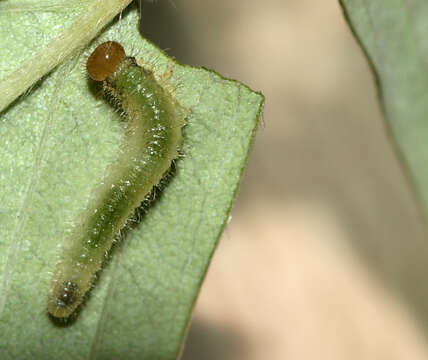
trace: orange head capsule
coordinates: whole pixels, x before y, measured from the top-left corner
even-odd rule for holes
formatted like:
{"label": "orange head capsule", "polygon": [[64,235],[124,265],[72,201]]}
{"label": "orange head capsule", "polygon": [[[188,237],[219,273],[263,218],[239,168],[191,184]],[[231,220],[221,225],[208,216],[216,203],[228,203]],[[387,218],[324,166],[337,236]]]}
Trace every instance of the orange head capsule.
{"label": "orange head capsule", "polygon": [[105,80],[116,71],[126,56],[124,49],[118,42],[110,41],[101,44],[95,49],[88,59],[86,65],[87,71],[89,75],[93,80],[98,81],[103,81]]}

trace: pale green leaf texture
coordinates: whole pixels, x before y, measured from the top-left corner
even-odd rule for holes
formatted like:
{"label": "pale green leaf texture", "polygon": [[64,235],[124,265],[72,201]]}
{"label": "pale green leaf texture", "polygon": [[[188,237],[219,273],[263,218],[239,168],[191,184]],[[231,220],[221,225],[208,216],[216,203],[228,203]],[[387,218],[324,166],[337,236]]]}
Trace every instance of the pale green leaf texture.
{"label": "pale green leaf texture", "polygon": [[428,39],[428,2],[424,0],[381,0],[377,1],[361,0],[341,0],[348,21],[371,61],[376,72],[387,121],[390,127],[392,134],[407,165],[423,206],[426,215],[428,215]]}
{"label": "pale green leaf texture", "polygon": [[[180,351],[193,306],[218,239],[226,223],[243,171],[263,104],[263,97],[239,83],[225,79],[210,71],[178,65],[141,37],[137,30],[138,15],[135,9],[125,13],[122,19],[106,30],[80,53],[64,62],[58,57],[59,68],[42,78],[25,96],[18,98],[1,113],[0,122],[0,359],[175,359]],[[105,168],[115,160],[123,134],[117,112],[94,92],[85,74],[85,59],[97,44],[108,39],[120,41],[129,53],[153,65],[157,74],[172,70],[171,84],[180,103],[189,110],[182,156],[175,164],[175,171],[162,191],[157,191],[155,200],[136,226],[114,250],[112,256],[75,321],[67,326],[58,326],[47,315],[46,306],[51,277],[66,234],[74,220],[90,200],[90,192],[101,181]],[[79,17],[79,7],[65,12],[0,12],[0,94],[3,80],[21,68],[40,47],[48,46]]]}

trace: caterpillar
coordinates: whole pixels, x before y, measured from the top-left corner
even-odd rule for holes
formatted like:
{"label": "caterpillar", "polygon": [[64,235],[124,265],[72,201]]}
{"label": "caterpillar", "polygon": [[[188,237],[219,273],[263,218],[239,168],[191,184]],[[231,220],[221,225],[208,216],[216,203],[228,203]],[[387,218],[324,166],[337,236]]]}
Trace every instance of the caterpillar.
{"label": "caterpillar", "polygon": [[177,158],[182,139],[182,128],[185,123],[186,112],[161,80],[156,78],[153,72],[145,66],[139,66],[135,58],[127,56],[122,45],[114,41],[101,43],[87,59],[86,68],[89,76],[92,80],[101,82],[104,95],[121,111],[125,132],[124,140],[117,161],[108,167],[102,183],[95,189],[89,205],[75,225],[70,235],[65,242],[63,252],[54,273],[48,299],[47,313],[56,318],[68,318],[82,302],[86,293],[91,288],[97,272],[101,269],[103,262],[117,235],[137,208],[169,169],[173,160]]}

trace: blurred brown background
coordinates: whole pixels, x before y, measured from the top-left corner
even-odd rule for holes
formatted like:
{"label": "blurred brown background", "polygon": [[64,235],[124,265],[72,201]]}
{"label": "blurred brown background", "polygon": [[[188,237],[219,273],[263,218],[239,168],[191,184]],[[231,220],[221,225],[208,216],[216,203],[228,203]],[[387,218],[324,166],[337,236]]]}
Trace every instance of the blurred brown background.
{"label": "blurred brown background", "polygon": [[231,222],[223,236],[198,300],[183,359],[267,360],[344,359],[428,359],[428,280],[428,238],[417,207],[389,138],[377,100],[374,80],[366,60],[346,25],[337,0],[163,0],[153,3],[145,3],[143,11],[143,33],[183,63],[213,68],[225,76],[240,80],[266,96],[266,109]]}

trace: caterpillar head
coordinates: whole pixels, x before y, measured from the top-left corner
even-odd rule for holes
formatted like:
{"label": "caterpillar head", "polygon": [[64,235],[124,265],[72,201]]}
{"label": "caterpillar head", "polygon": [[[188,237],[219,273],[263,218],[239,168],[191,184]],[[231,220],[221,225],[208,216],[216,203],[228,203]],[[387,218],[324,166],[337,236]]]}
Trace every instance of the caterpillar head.
{"label": "caterpillar head", "polygon": [[126,57],[125,51],[123,47],[118,42],[112,41],[108,41],[99,45],[92,53],[89,57],[86,65],[87,71],[91,79],[98,81],[102,81],[106,80],[109,76],[113,75],[118,68]]}

